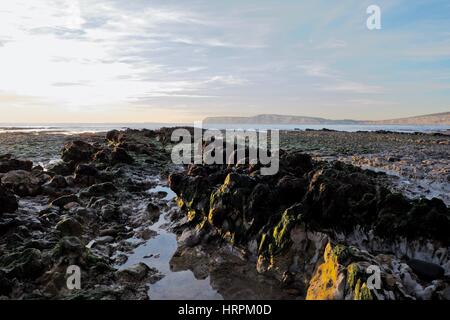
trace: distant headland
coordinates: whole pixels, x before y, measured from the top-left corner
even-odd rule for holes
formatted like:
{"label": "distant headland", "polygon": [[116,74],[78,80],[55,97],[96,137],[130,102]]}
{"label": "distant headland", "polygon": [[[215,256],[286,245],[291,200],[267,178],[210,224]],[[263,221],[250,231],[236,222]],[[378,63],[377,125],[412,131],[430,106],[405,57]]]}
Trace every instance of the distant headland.
{"label": "distant headland", "polygon": [[204,123],[209,124],[279,124],[305,124],[350,125],[433,125],[450,125],[450,112],[445,112],[443,113],[439,113],[417,116],[403,118],[383,120],[374,121],[358,120],[345,119],[339,120],[335,120],[316,117],[269,114],[264,114],[248,117],[235,117],[231,116],[221,117],[208,117],[204,119]]}

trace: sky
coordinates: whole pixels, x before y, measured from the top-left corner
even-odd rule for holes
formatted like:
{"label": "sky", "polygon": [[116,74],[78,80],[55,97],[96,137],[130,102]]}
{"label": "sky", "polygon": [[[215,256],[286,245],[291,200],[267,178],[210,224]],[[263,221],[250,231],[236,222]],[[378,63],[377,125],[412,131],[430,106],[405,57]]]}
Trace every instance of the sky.
{"label": "sky", "polygon": [[[0,2],[0,123],[101,122],[195,122],[209,116],[249,116],[259,114],[287,114],[342,119],[376,120],[450,111],[450,2],[446,0],[344,0],[340,1],[266,0],[189,1],[111,0],[16,0]],[[381,30],[369,30],[366,25],[368,5],[377,4],[381,10]]]}

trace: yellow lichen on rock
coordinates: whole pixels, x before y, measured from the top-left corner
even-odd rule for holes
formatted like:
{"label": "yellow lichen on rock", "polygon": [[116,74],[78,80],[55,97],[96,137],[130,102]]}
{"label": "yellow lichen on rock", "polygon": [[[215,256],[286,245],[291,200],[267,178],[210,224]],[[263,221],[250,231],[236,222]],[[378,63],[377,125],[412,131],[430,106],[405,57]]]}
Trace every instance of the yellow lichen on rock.
{"label": "yellow lichen on rock", "polygon": [[339,292],[339,286],[342,282],[339,276],[339,265],[337,257],[333,252],[332,247],[330,243],[328,243],[325,249],[324,254],[324,262],[318,267],[311,280],[307,293],[306,300],[328,300],[335,299]]}

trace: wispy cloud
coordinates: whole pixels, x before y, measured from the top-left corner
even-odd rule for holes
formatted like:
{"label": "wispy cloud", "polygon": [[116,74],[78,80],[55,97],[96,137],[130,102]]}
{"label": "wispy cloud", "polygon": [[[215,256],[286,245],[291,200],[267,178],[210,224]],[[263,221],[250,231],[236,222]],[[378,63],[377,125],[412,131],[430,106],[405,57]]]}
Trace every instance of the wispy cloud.
{"label": "wispy cloud", "polygon": [[9,117],[19,105],[31,108],[17,116],[34,117],[50,108],[64,117],[64,110],[89,111],[85,118],[90,121],[93,112],[110,117],[122,117],[126,110],[158,110],[163,117],[163,109],[175,105],[184,107],[170,109],[183,115],[220,114],[266,113],[272,112],[317,115],[332,117],[379,117],[381,112],[390,112],[389,107],[394,105],[398,116],[408,115],[413,110],[417,115],[425,104],[428,112],[441,110],[450,106],[450,97],[446,84],[450,68],[450,41],[448,32],[450,23],[443,13],[449,7],[445,1],[436,0],[426,7],[419,0],[378,0],[382,10],[383,30],[371,32],[365,26],[367,1],[344,0],[332,6],[318,1],[249,1],[236,3],[203,1],[172,1],[60,0],[16,1],[0,1],[0,97],[20,97],[11,101],[9,110],[4,98],[0,111],[2,116]]}
{"label": "wispy cloud", "polygon": [[361,83],[349,81],[339,81],[332,85],[322,86],[320,90],[326,91],[342,93],[346,93],[367,94],[374,94],[383,92],[383,88],[379,86],[369,85]]}

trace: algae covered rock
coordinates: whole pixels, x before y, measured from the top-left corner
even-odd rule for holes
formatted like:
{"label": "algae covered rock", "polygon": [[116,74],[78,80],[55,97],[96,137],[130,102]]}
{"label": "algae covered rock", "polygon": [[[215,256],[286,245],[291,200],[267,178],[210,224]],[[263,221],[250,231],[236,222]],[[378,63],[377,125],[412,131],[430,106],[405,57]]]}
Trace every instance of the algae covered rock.
{"label": "algae covered rock", "polygon": [[[437,262],[442,266],[450,261],[445,249],[450,242],[450,209],[439,199],[409,199],[402,195],[389,190],[376,173],[339,162],[319,162],[304,154],[280,151],[280,172],[272,176],[262,176],[256,171],[250,173],[239,166],[190,166],[186,172],[173,174],[169,178],[170,186],[178,196],[178,202],[195,230],[203,230],[201,236],[213,231],[231,244],[245,250],[256,258],[256,269],[263,274],[267,272],[283,282],[286,278],[300,292],[302,283],[308,283],[307,297],[311,299],[409,299],[430,297],[439,286],[421,282],[420,276],[426,280],[419,270],[414,271],[405,262],[405,256],[422,256]],[[395,254],[389,263],[380,262],[380,256],[368,254],[368,248]],[[379,269],[381,280],[381,289],[373,289],[371,272]],[[442,252],[440,256],[436,258],[434,252]]]}
{"label": "algae covered rock", "polygon": [[309,283],[306,300],[359,300],[388,299],[392,296],[386,293],[395,291],[396,283],[389,285],[382,280],[385,275],[382,267],[377,264],[376,259],[365,252],[363,252],[356,248],[329,242],[325,248],[322,262],[318,264],[316,270]]}
{"label": "algae covered rock", "polygon": [[76,219],[72,218],[66,218],[61,220],[61,221],[57,223],[56,228],[59,232],[60,231],[63,236],[78,236],[82,234],[83,230],[82,226],[81,225]]}
{"label": "algae covered rock", "polygon": [[42,254],[40,250],[33,248],[28,248],[22,251],[18,251],[10,254],[4,255],[0,257],[0,271],[5,273],[6,277],[11,278],[15,277],[21,279],[34,279],[43,273],[46,267],[46,260]]}

